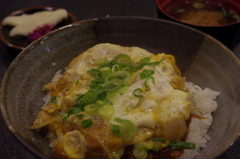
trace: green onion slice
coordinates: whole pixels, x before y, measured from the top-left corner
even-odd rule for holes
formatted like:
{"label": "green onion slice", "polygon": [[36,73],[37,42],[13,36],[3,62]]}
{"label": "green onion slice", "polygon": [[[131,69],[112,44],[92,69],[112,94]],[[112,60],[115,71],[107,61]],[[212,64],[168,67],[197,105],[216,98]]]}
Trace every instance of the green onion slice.
{"label": "green onion slice", "polygon": [[154,77],[150,76],[144,81],[144,85],[147,90],[151,89],[150,88],[149,83],[149,78],[151,80],[154,85],[155,85],[155,81]]}
{"label": "green onion slice", "polygon": [[101,73],[99,69],[95,68],[88,70],[87,72],[93,76],[93,77],[97,78],[101,77]]}
{"label": "green onion slice", "polygon": [[170,144],[170,148],[173,150],[177,150],[190,149],[195,149],[196,145],[195,147],[195,144],[188,142],[179,141],[175,142],[171,142]]}
{"label": "green onion slice", "polygon": [[100,107],[100,105],[96,104],[88,104],[90,105],[86,105],[84,108],[84,111],[88,114],[90,115],[95,114],[96,114],[98,110]]}
{"label": "green onion slice", "polygon": [[107,58],[103,57],[103,58],[96,59],[94,64],[98,66],[100,66],[106,63],[107,62]]}
{"label": "green onion slice", "polygon": [[138,88],[133,91],[133,95],[136,97],[142,98],[143,97],[143,93],[141,88]]}
{"label": "green onion slice", "polygon": [[77,86],[79,82],[79,81],[78,79],[75,83],[75,86]]}
{"label": "green onion slice", "polygon": [[142,65],[147,64],[150,62],[150,58],[148,57],[146,57],[142,59],[141,58],[140,62]]}
{"label": "green onion slice", "polygon": [[113,125],[111,129],[112,132],[116,135],[122,137],[124,141],[128,142],[132,140],[136,134],[137,132],[137,128],[131,121],[124,119],[118,118],[113,119],[118,123],[121,125]]}
{"label": "green onion slice", "polygon": [[87,128],[91,126],[92,126],[93,123],[91,119],[86,119],[82,121],[81,124],[83,128]]}
{"label": "green onion slice", "polygon": [[124,80],[125,83],[129,83],[131,79],[131,74],[127,71],[116,71],[118,72],[114,72],[108,75],[105,79],[105,81],[109,81],[113,79],[120,79]]}
{"label": "green onion slice", "polygon": [[77,114],[76,117],[80,118],[84,118],[86,116],[83,114]]}
{"label": "green onion slice", "polygon": [[68,119],[70,115],[75,114],[82,112],[84,111],[80,108],[76,107],[73,107],[69,109],[62,117],[65,121],[66,120]]}
{"label": "green onion slice", "polygon": [[57,103],[57,97],[56,96],[52,96],[49,102],[50,103]]}
{"label": "green onion slice", "polygon": [[117,64],[123,67],[130,66],[132,66],[133,63],[132,62],[131,57],[125,54],[120,54],[116,55],[112,62],[115,64]]}
{"label": "green onion slice", "polygon": [[136,144],[135,143],[133,151],[133,155],[135,159],[146,159],[148,155],[147,149],[145,145],[141,144],[142,145]]}
{"label": "green onion slice", "polygon": [[153,141],[158,142],[166,142],[168,140],[161,138],[152,138]]}
{"label": "green onion slice", "polygon": [[145,70],[140,73],[140,77],[141,79],[145,79],[149,77],[155,73],[155,71],[153,70]]}
{"label": "green onion slice", "polygon": [[120,131],[121,127],[120,125],[112,125],[111,129],[112,133],[118,136],[122,136],[121,135]]}

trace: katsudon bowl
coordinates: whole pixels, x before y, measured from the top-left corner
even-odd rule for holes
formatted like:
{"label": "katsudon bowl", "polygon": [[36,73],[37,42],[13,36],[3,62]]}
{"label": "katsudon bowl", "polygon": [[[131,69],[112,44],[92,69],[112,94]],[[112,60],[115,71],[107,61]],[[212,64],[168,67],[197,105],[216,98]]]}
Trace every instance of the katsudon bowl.
{"label": "katsudon bowl", "polygon": [[169,21],[158,19],[142,17],[106,17],[86,20],[77,22],[51,32],[31,44],[19,54],[10,66],[4,77],[1,87],[1,111],[4,119],[10,131],[27,147],[41,158],[54,158],[54,153],[49,144],[49,142],[43,132],[29,129],[44,103],[41,99],[47,94],[41,90],[45,84],[51,81],[55,73],[59,70],[64,70],[72,60],[76,56],[97,44],[102,43],[111,43],[126,46],[135,46],[143,48],[153,53],[167,53],[175,56],[177,64],[186,80],[194,83],[203,88],[210,88],[221,93],[217,99],[218,107],[213,114],[213,122],[208,132],[211,139],[195,158],[198,159],[203,158],[207,159],[214,158],[220,155],[230,147],[237,140],[240,130],[240,98],[239,100],[240,92],[240,61],[232,52],[221,43],[210,36],[189,27]]}

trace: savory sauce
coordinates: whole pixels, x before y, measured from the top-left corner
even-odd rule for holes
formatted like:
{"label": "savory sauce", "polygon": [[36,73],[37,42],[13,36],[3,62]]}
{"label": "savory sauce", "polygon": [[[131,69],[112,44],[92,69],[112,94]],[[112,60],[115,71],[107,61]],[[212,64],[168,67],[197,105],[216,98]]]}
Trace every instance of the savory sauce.
{"label": "savory sauce", "polygon": [[236,22],[240,20],[240,8],[229,2],[224,0],[176,0],[171,0],[163,6],[163,10],[169,15],[174,18],[184,22],[196,25],[205,26],[209,26],[224,25]]}

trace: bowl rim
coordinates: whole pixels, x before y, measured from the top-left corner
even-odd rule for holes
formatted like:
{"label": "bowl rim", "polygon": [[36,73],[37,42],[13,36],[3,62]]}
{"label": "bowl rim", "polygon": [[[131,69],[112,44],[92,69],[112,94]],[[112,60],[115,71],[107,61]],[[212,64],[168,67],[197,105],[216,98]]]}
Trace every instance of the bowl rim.
{"label": "bowl rim", "polygon": [[[104,20],[109,18],[118,19],[118,20],[127,18],[136,19],[141,19],[146,20],[157,21],[161,22],[168,23],[182,27],[188,28],[197,32],[204,35],[205,38],[208,38],[215,43],[220,47],[222,47],[225,51],[224,53],[229,55],[232,59],[232,61],[240,67],[240,59],[228,48],[220,42],[213,37],[209,35],[191,27],[181,24],[167,20],[156,18],[149,17],[133,16],[111,16],[113,17],[108,17],[92,18],[79,21],[76,22],[56,29],[44,35],[30,44],[22,51],[17,56],[10,65],[7,70],[2,81],[0,89],[0,110],[3,117],[5,123],[11,133],[13,133],[16,138],[26,147],[36,155],[42,158],[46,158],[46,156],[33,147],[32,148],[31,143],[23,139],[22,137],[13,126],[12,122],[9,117],[4,104],[4,99],[5,95],[4,93],[6,88],[6,84],[10,75],[12,70],[25,55],[25,54],[29,53],[27,50],[32,48],[37,44],[39,43],[47,37],[60,31],[60,30],[64,30],[69,28],[70,27],[78,26],[87,21],[93,21],[97,23],[99,21]],[[225,151],[235,142],[238,137],[240,137],[240,128],[238,128],[238,130],[222,147],[206,158],[207,159],[215,158],[216,157],[220,155]]]}
{"label": "bowl rim", "polygon": [[[6,16],[6,17],[14,15],[22,14],[26,12],[27,11],[29,11],[37,9],[55,10],[60,9],[65,9],[61,7],[51,6],[32,6],[30,7],[29,7],[13,11],[13,12]],[[1,41],[7,46],[11,48],[13,48],[17,50],[22,50],[26,48],[27,47],[20,46],[10,42],[6,39],[2,33],[2,28],[3,30],[4,25],[2,25],[2,20],[0,23],[0,41]],[[68,18],[69,16],[73,22],[74,23],[78,21],[77,17],[72,13],[66,9],[64,10],[66,10],[68,14]]]}
{"label": "bowl rim", "polygon": [[[240,20],[238,20],[234,22],[229,23],[221,25],[198,25],[182,21],[183,20],[180,20],[177,18],[173,16],[172,16],[169,14],[164,10],[163,9],[160,3],[161,0],[155,0],[157,5],[157,7],[163,14],[171,19],[181,23],[184,24],[197,27],[208,28],[221,28],[231,26],[238,24],[240,24]],[[169,2],[167,1],[164,4],[164,5]],[[235,2],[231,2],[233,1],[230,2],[235,4]]]}

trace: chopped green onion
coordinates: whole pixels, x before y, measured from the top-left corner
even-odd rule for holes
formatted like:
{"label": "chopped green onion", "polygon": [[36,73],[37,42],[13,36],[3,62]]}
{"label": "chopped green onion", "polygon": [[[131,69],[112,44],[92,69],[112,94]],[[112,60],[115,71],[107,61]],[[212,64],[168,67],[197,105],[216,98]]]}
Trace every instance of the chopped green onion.
{"label": "chopped green onion", "polygon": [[115,64],[117,64],[121,66],[121,67],[132,66],[132,62],[131,57],[125,54],[119,54],[117,55],[116,55],[112,62]]}
{"label": "chopped green onion", "polygon": [[101,77],[101,73],[99,69],[95,68],[88,70],[87,72],[93,76],[93,77],[97,78]]}
{"label": "chopped green onion", "polygon": [[163,60],[162,59],[159,61],[154,62],[150,62],[150,58],[148,57],[146,57],[140,60],[140,65],[139,66],[135,68],[136,70],[136,68],[139,69],[143,68],[145,66],[153,66],[159,64],[161,64],[159,63]]}
{"label": "chopped green onion", "polygon": [[129,66],[130,67],[125,67],[121,70],[123,71],[126,71],[130,73],[131,72],[133,67]]}
{"label": "chopped green onion", "polygon": [[80,118],[84,118],[86,116],[83,114],[77,114],[76,117]]}
{"label": "chopped green onion", "polygon": [[96,59],[96,60],[94,64],[98,66],[100,66],[106,63],[107,61],[107,59],[105,57],[103,58]]}
{"label": "chopped green onion", "polygon": [[90,89],[96,89],[97,88],[98,89],[100,84],[103,84],[104,83],[104,79],[102,78],[95,78],[94,81],[93,79],[89,85]]}
{"label": "chopped green onion", "polygon": [[111,69],[113,73],[114,72],[121,70],[120,66],[115,64],[116,65],[113,65]]}
{"label": "chopped green onion", "polygon": [[124,141],[128,142],[132,140],[136,134],[137,132],[137,128],[131,121],[124,119],[118,118],[113,119],[118,123],[121,125],[113,125],[111,130],[112,130],[113,133],[118,136],[122,137]]}
{"label": "chopped green onion", "polygon": [[142,98],[143,97],[143,93],[141,88],[138,88],[133,91],[133,95],[136,97]]}
{"label": "chopped green onion", "polygon": [[239,19],[240,21],[240,16],[235,12],[233,13],[232,14],[232,18],[233,18],[238,21]]}
{"label": "chopped green onion", "polygon": [[99,69],[102,75],[102,78],[107,76],[111,74],[112,72],[112,70],[111,69],[107,67],[104,67]]}
{"label": "chopped green onion", "polygon": [[119,90],[119,94],[122,95],[128,90],[129,86],[125,86],[123,87]]}
{"label": "chopped green onion", "polygon": [[150,79],[151,79],[153,84],[155,85],[155,81],[154,77],[150,76],[144,81],[144,85],[147,90],[151,89],[150,88],[148,84],[149,80]]}
{"label": "chopped green onion", "polygon": [[130,80],[131,74],[127,71],[116,71],[118,72],[114,72],[109,75],[106,77],[106,81],[109,81],[113,79],[121,79],[125,81],[125,83],[128,83]]}
{"label": "chopped green onion", "polygon": [[225,8],[223,7],[221,7],[221,11],[225,17],[228,15],[228,14]]}
{"label": "chopped green onion", "polygon": [[76,107],[73,107],[71,108],[62,116],[63,120],[67,120],[68,119],[70,115],[75,114],[82,112],[84,111],[80,108]]}
{"label": "chopped green onion", "polygon": [[104,105],[105,104],[104,101],[100,100],[96,101],[96,104],[100,105]]}
{"label": "chopped green onion", "polygon": [[79,113],[83,111],[81,108],[71,107],[73,108],[71,108],[67,111],[68,115]]}
{"label": "chopped green onion", "polygon": [[57,97],[56,96],[52,96],[49,102],[50,103],[56,103],[57,101]]}
{"label": "chopped green onion", "polygon": [[101,87],[97,87],[96,85],[96,89],[91,89],[86,93],[82,96],[80,97],[82,98],[77,99],[77,106],[82,107],[86,106],[87,105],[95,103],[97,100],[101,100],[99,98],[106,93],[107,90]]}
{"label": "chopped green onion", "polygon": [[105,105],[101,107],[98,109],[98,114],[102,117],[106,119],[111,119],[115,112],[115,108],[113,106],[109,105]]}
{"label": "chopped green onion", "polygon": [[166,142],[168,140],[161,138],[152,138],[153,141],[160,142]]}
{"label": "chopped green onion", "polygon": [[149,64],[150,62],[150,58],[148,57],[146,57],[140,60],[139,70],[140,69]]}
{"label": "chopped green onion", "polygon": [[141,65],[142,64],[146,64],[150,62],[150,58],[148,57],[146,57],[140,60]]}
{"label": "chopped green onion", "polygon": [[191,149],[195,149],[196,145],[195,147],[195,144],[187,142],[179,141],[177,142],[172,142],[170,143],[170,147],[172,150],[176,150]]}
{"label": "chopped green onion", "polygon": [[93,124],[91,119],[86,119],[82,121],[81,124],[83,128],[87,128],[91,126],[93,125],[91,124]]}
{"label": "chopped green onion", "polygon": [[112,125],[111,129],[112,133],[118,136],[122,136],[121,135],[120,131],[121,127],[120,125]]}
{"label": "chopped green onion", "polygon": [[140,73],[140,78],[143,79],[147,78],[155,73],[155,71],[153,70],[145,70]]}
{"label": "chopped green onion", "polygon": [[79,81],[78,79],[75,83],[75,86],[77,86],[79,82]]}
{"label": "chopped green onion", "polygon": [[95,114],[96,114],[98,110],[100,107],[99,105],[95,104],[88,104],[90,105],[86,105],[84,108],[84,111],[88,114],[90,115]]}
{"label": "chopped green onion", "polygon": [[146,150],[140,149],[133,149],[133,155],[135,158],[136,159],[146,159],[148,155],[148,152]]}
{"label": "chopped green onion", "polygon": [[124,86],[124,81],[120,79],[114,79],[112,80],[107,82],[102,85],[107,91],[108,92],[113,92],[117,91]]}
{"label": "chopped green onion", "polygon": [[169,146],[170,142],[170,141],[166,139],[160,138],[154,137],[156,138],[152,138],[153,144],[153,148],[152,146],[153,151],[156,151],[157,152],[164,148]]}
{"label": "chopped green onion", "polygon": [[133,151],[133,155],[135,158],[136,159],[146,159],[148,155],[147,149],[148,150],[146,146],[142,144],[135,144],[134,147]]}

